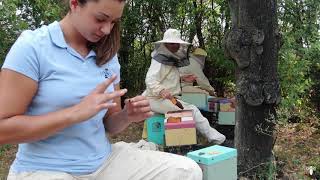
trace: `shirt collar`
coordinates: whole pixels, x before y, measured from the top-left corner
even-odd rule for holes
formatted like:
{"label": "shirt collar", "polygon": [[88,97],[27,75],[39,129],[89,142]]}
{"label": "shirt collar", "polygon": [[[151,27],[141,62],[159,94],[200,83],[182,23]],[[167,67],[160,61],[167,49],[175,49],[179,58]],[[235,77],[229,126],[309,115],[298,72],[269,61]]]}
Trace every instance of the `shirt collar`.
{"label": "shirt collar", "polygon": [[54,22],[48,26],[49,31],[52,42],[57,46],[63,48],[67,48],[68,46],[64,38],[64,36],[61,28],[59,22],[56,21]]}
{"label": "shirt collar", "polygon": [[[63,32],[59,23],[60,22],[55,21],[48,26],[48,27],[51,39],[53,43],[57,46],[61,48],[67,48],[69,47],[64,38]],[[87,57],[92,57],[96,56],[96,53],[92,50],[90,50],[89,55],[88,53]]]}

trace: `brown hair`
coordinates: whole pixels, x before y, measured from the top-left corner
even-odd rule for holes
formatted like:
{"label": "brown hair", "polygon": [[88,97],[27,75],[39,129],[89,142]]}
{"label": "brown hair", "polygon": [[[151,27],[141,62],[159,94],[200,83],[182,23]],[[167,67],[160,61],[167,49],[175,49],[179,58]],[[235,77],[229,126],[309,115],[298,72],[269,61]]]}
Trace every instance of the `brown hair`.
{"label": "brown hair", "polygon": [[96,55],[96,64],[99,66],[101,66],[110,60],[118,51],[120,47],[120,22],[116,22],[118,23],[115,23],[109,35],[106,36],[102,38],[102,39],[95,43],[90,43],[89,46],[91,48],[95,51]]}
{"label": "brown hair", "polygon": [[[118,51],[120,47],[120,22],[116,22],[113,27],[109,35],[108,35],[104,37],[99,41],[95,43],[90,43],[89,42],[88,47],[93,49],[95,51],[96,55],[96,65],[101,66],[110,60]],[[79,5],[84,5],[89,1],[94,1],[96,2],[100,0],[78,0]],[[127,0],[114,0],[120,2],[124,2]]]}

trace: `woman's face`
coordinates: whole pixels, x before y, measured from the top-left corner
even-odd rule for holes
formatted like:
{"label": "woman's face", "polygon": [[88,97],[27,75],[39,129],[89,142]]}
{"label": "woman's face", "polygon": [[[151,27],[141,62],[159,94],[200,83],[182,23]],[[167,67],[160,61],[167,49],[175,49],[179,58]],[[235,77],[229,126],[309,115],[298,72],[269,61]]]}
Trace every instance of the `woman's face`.
{"label": "woman's face", "polygon": [[[88,1],[83,7],[75,0],[71,0],[71,14],[72,22],[74,26],[81,35],[87,40],[91,42],[96,42],[105,36],[109,35],[115,23],[119,21],[122,15],[125,3],[125,1],[121,2],[117,0],[106,0],[92,1]],[[76,4],[73,4],[72,1],[77,2]]]}
{"label": "woman's face", "polygon": [[180,48],[180,44],[178,43],[166,43],[164,44],[169,51],[173,53],[176,53]]}

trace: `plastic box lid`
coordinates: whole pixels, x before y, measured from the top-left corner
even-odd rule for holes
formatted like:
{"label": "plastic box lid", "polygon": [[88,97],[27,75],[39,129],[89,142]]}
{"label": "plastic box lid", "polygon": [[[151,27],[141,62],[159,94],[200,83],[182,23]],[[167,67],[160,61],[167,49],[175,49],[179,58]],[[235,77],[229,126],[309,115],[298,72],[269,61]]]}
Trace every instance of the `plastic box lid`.
{"label": "plastic box lid", "polygon": [[165,115],[166,118],[171,117],[193,117],[194,113],[193,115],[193,110],[178,110],[176,111],[168,111]]}
{"label": "plastic box lid", "polygon": [[221,161],[229,159],[237,156],[237,150],[233,148],[226,147],[217,145],[213,145],[215,146],[212,146],[198,150],[187,153],[187,157],[188,157],[199,163],[207,165],[211,165]]}
{"label": "plastic box lid", "polygon": [[182,121],[178,123],[166,123],[166,122],[164,123],[166,131],[168,129],[173,129],[188,128],[195,128],[195,121],[191,120],[187,121]]}

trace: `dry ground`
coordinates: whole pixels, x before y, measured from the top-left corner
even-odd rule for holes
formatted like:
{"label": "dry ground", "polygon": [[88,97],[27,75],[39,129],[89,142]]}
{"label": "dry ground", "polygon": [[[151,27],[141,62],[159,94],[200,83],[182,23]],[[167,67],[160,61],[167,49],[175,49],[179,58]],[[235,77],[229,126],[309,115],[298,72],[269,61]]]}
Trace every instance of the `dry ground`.
{"label": "dry ground", "polygon": [[[290,124],[280,127],[278,133],[278,138],[274,150],[276,157],[278,166],[281,170],[279,175],[282,176],[287,177],[290,179],[316,179],[320,180],[320,131],[319,126],[312,126],[309,124]],[[316,168],[315,173],[317,177],[311,177],[307,176],[307,169],[311,166]]]}
{"label": "dry ground", "polygon": [[[303,179],[313,179],[304,174],[307,167],[313,166],[317,168],[315,173],[319,173],[320,169],[320,132],[319,127],[313,125],[309,123],[303,124],[290,124],[279,126],[277,130],[278,131],[277,140],[274,150],[277,162],[276,170],[278,173],[278,179],[290,179],[294,180]],[[16,150],[16,146],[0,146],[0,180],[4,180],[8,172],[8,168],[14,158]],[[131,124],[126,131],[111,139],[113,143],[114,142],[122,140],[128,142],[136,142],[141,139],[142,125],[141,123],[138,124]]]}

